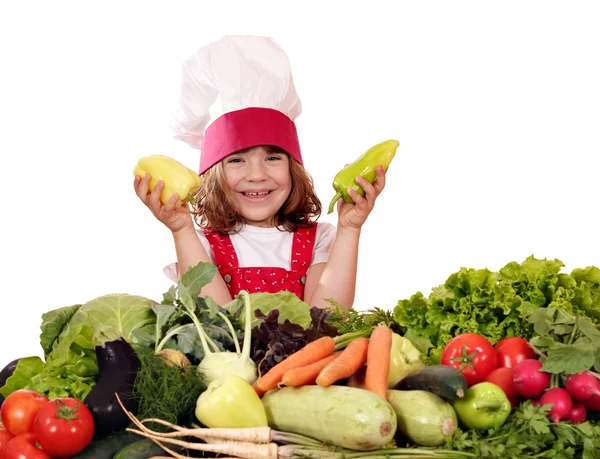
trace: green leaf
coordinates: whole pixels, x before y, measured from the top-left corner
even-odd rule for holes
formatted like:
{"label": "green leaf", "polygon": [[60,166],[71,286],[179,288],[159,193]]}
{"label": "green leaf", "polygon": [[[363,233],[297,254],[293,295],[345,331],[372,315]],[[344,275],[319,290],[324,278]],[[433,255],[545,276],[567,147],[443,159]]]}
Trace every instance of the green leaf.
{"label": "green leaf", "polygon": [[427,355],[428,350],[434,346],[429,339],[418,334],[417,334],[415,330],[410,327],[403,336],[408,339],[412,343],[414,347],[422,353]]}
{"label": "green leaf", "polygon": [[579,317],[577,323],[581,332],[586,336],[593,342],[600,343],[600,332],[591,321],[589,318],[583,317]]}
{"label": "green leaf", "polygon": [[31,379],[36,375],[40,374],[44,367],[44,363],[41,358],[34,356],[20,359],[13,373],[6,381],[4,386],[0,390],[0,394],[6,398],[14,391],[25,388]]}
{"label": "green leaf", "polygon": [[541,370],[550,373],[558,374],[562,373],[569,374],[573,374],[588,370],[595,364],[596,355],[594,346],[590,344],[584,344],[564,345],[557,343],[547,351],[548,358],[543,360],[543,365]]}
{"label": "green leaf", "polygon": [[573,331],[574,326],[569,324],[558,324],[554,326],[553,331],[556,335],[570,335]]}
{"label": "green leaf", "polygon": [[203,287],[209,284],[213,279],[218,270],[216,266],[210,263],[201,262],[196,265],[189,268],[183,276],[181,277],[180,284],[186,287],[187,290],[192,297],[198,297]]}
{"label": "green leaf", "polygon": [[42,319],[40,339],[40,343],[44,353],[45,358],[52,349],[52,346],[72,317],[77,311],[81,305],[75,305],[73,306],[68,306],[53,310],[42,314]]}
{"label": "green leaf", "polygon": [[84,324],[90,326],[94,333],[95,344],[100,345],[109,340],[122,337],[131,344],[153,344],[153,342],[147,343],[138,343],[134,330],[141,330],[143,336],[153,336],[155,331],[156,316],[152,307],[158,303],[145,297],[126,294],[109,294],[90,301],[82,305],[73,316],[63,333],[68,332],[69,328]]}
{"label": "green leaf", "polygon": [[541,336],[546,335],[550,332],[552,324],[554,323],[554,315],[555,311],[553,309],[543,308],[539,308],[534,314],[529,317],[528,322],[533,324],[534,330],[536,334]]}
{"label": "green leaf", "polygon": [[537,348],[545,349],[551,346],[555,343],[554,339],[548,336],[534,336],[530,341],[531,345],[535,346]]}
{"label": "green leaf", "polygon": [[[262,320],[255,317],[254,311],[259,310],[268,315],[270,311],[276,309],[279,311],[278,322],[282,323],[286,320],[301,326],[305,329],[311,324],[310,306],[306,303],[300,300],[295,294],[285,291],[281,291],[276,293],[254,293],[250,295],[252,314],[252,328],[261,324]],[[241,297],[223,306],[233,315],[237,315],[240,310],[243,303]],[[245,322],[244,314],[241,314],[239,318],[241,325],[244,326]]]}

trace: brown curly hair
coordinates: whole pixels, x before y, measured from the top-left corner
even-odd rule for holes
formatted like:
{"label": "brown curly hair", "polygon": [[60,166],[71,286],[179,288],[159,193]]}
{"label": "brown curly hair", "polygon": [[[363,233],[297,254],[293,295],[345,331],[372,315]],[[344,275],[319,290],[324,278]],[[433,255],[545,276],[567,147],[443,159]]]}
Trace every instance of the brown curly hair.
{"label": "brown curly hair", "polygon": [[[192,206],[192,213],[196,222],[200,228],[209,228],[214,231],[224,234],[239,231],[241,224],[245,223],[245,219],[235,211],[232,199],[232,192],[227,185],[221,161],[202,174],[202,184],[194,196],[197,202]],[[320,216],[322,208],[321,203],[316,195],[312,177],[297,161],[290,157],[289,164],[292,185],[290,194],[278,212],[275,216],[275,225],[283,227],[286,231],[294,231],[299,227],[308,226]],[[288,153],[277,147],[269,145],[262,146],[270,153]],[[250,149],[246,149],[236,153],[242,153]]]}

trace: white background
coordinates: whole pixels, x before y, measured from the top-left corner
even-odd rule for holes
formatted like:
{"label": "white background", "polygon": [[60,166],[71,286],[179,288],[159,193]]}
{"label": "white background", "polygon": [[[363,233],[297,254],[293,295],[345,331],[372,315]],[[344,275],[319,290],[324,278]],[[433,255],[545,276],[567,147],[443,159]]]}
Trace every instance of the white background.
{"label": "white background", "polygon": [[[195,170],[199,154],[173,140],[167,124],[178,89],[181,63],[199,47],[230,33],[272,36],[288,54],[304,110],[297,123],[306,164],[325,207],[334,193],[330,183],[339,169],[379,141],[395,137],[402,143],[388,173],[388,183],[362,233],[356,308],[390,307],[420,290],[425,294],[461,267],[498,269],[509,261],[522,261],[528,256],[562,259],[567,269],[600,264],[598,237],[600,125],[600,18],[598,2],[511,1],[497,2],[402,2],[390,3],[308,2],[39,2],[20,2],[0,9],[0,136],[2,201],[0,251],[1,269],[0,368],[13,358],[40,354],[39,329],[42,312],[118,292],[142,295],[159,300],[172,283],[162,274],[162,267],[175,259],[170,232],[155,220],[134,194],[132,169],[140,156],[157,153],[171,155]],[[334,214],[320,220],[336,222]]]}

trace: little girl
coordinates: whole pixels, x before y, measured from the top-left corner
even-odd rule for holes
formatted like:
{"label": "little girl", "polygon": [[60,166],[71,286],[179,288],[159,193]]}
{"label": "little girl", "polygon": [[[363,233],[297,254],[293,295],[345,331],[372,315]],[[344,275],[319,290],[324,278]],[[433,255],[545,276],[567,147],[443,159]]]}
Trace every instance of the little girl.
{"label": "little girl", "polygon": [[[358,249],[361,229],[385,185],[385,172],[378,166],[376,180],[372,185],[361,177],[355,179],[365,191],[364,198],[350,188],[349,193],[355,203],[348,203],[340,199],[337,205],[338,221],[337,228],[328,223],[315,223],[321,213],[321,204],[315,193],[311,177],[304,168],[294,121],[302,109],[296,94],[287,56],[271,38],[244,36],[228,36],[201,49],[185,62],[181,95],[181,107],[176,117],[176,137],[201,150],[199,173],[203,181],[191,213],[188,206],[175,207],[179,196],[174,195],[165,206],[158,199],[164,184],[160,181],[152,192],[148,191],[150,176],[135,177],[134,186],[138,197],[172,233],[178,260],[164,270],[174,280],[200,261],[214,263],[220,272],[201,293],[210,296],[219,304],[226,304],[241,290],[273,293],[284,290],[292,292],[312,307],[331,307],[327,299],[333,299],[345,307],[352,308],[355,294]],[[224,112],[209,125],[210,112],[217,97],[221,98]],[[196,229],[193,216],[200,230]]]}

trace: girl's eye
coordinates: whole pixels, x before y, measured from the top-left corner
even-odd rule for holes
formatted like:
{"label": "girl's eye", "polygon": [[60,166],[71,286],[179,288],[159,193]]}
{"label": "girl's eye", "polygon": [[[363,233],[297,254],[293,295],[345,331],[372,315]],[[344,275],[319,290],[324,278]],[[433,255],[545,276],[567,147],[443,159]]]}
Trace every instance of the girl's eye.
{"label": "girl's eye", "polygon": [[279,160],[282,158],[279,156],[268,156],[267,159],[269,161]]}
{"label": "girl's eye", "polygon": [[232,158],[227,162],[232,163],[238,163],[242,161],[242,159],[240,158]]}

